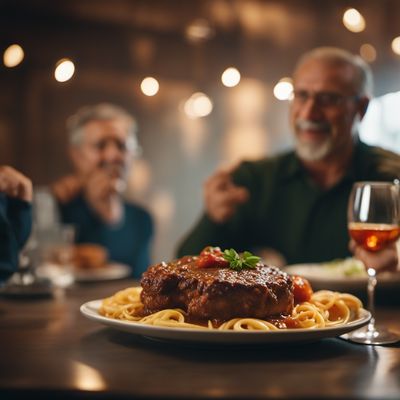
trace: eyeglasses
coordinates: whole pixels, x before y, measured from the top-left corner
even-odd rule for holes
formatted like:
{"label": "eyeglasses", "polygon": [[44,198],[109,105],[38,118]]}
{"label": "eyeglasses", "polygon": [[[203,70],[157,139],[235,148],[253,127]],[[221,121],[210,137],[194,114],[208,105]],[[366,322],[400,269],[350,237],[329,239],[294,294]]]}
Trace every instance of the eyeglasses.
{"label": "eyeglasses", "polygon": [[305,104],[309,99],[313,99],[314,103],[319,107],[323,108],[336,107],[342,105],[346,100],[350,100],[357,101],[360,97],[357,95],[344,95],[339,93],[333,92],[318,92],[314,93],[303,90],[293,90],[293,101],[299,104]]}

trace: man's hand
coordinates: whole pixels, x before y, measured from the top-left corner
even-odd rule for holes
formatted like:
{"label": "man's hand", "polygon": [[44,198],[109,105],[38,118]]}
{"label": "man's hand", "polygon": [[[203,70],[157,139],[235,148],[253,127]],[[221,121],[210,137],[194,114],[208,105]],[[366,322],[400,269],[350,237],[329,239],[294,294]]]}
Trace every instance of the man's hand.
{"label": "man's hand", "polygon": [[211,220],[217,223],[224,223],[232,217],[239,205],[245,203],[249,197],[249,191],[243,187],[236,186],[233,182],[231,176],[233,169],[228,170],[220,170],[207,179],[204,185],[204,199],[206,211],[207,214]]}
{"label": "man's hand", "polygon": [[367,268],[370,267],[374,269],[379,273],[385,271],[396,271],[399,265],[399,256],[397,248],[396,243],[392,243],[383,249],[379,251],[375,252],[365,250],[364,248],[356,244],[355,240],[351,240],[349,244],[350,251],[354,254],[354,257],[362,261]]}
{"label": "man's hand", "polygon": [[51,187],[53,194],[61,204],[67,203],[77,196],[82,193],[91,208],[107,223],[118,223],[122,215],[122,207],[119,195],[123,183],[121,179],[116,177],[110,176],[110,172],[107,169],[99,168],[87,175],[69,175],[62,178],[55,182]]}
{"label": "man's hand", "polygon": [[30,179],[18,171],[13,168],[9,166],[0,166],[0,192],[4,193],[9,196],[30,202],[32,201],[32,183]]}
{"label": "man's hand", "polygon": [[83,189],[83,182],[78,176],[74,175],[69,175],[64,177],[63,177],[51,185],[51,189],[54,195],[58,201],[62,204],[67,203],[77,196]]}
{"label": "man's hand", "polygon": [[119,222],[122,216],[122,205],[119,193],[120,179],[115,177],[111,177],[109,172],[104,169],[97,169],[85,180],[83,191],[86,199],[88,203],[106,223],[115,223]]}

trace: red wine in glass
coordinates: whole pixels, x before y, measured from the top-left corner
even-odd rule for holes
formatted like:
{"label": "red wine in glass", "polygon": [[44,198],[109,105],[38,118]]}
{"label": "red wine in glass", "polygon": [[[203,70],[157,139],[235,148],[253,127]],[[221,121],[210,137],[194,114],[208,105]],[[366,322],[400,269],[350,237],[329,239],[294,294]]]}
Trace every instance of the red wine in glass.
{"label": "red wine in glass", "polygon": [[[349,199],[348,206],[348,228],[350,236],[360,245],[368,251],[375,252],[384,251],[385,247],[394,242],[400,237],[400,195],[398,183],[384,182],[357,182],[353,186]],[[346,339],[358,343],[374,345],[379,345],[393,343],[400,340],[399,336],[383,327],[375,325],[374,312],[374,307],[375,287],[377,283],[376,272],[373,265],[367,265],[368,281],[367,289],[368,293],[368,307],[372,316],[367,328],[363,328],[342,336]]]}

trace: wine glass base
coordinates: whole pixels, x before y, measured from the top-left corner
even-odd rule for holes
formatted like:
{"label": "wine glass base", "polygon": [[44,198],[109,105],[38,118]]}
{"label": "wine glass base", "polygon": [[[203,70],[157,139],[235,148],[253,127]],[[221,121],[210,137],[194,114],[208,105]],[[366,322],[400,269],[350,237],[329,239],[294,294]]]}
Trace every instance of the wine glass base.
{"label": "wine glass base", "polygon": [[339,337],[345,340],[356,343],[372,345],[379,345],[392,344],[400,341],[400,335],[397,334],[388,330],[384,327],[375,326],[375,330],[368,330],[368,327],[364,327],[360,329],[350,332]]}
{"label": "wine glass base", "polygon": [[0,295],[10,297],[45,297],[53,295],[53,286],[50,280],[36,277],[33,273],[26,273],[16,272],[4,285],[0,287]]}

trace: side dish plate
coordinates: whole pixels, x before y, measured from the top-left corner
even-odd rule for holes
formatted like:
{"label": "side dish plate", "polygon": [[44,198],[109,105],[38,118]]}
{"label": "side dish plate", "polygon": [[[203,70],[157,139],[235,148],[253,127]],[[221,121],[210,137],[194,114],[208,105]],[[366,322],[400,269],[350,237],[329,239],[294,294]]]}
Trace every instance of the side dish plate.
{"label": "side dish plate", "polygon": [[102,281],[115,280],[125,278],[130,274],[131,270],[129,266],[124,264],[116,263],[111,263],[99,268],[87,270],[81,269],[76,268],[74,272],[75,281],[80,282],[95,282]]}
{"label": "side dish plate", "polygon": [[[354,275],[347,276],[340,272],[340,264],[334,269],[330,268],[327,263],[322,263],[320,264],[297,264],[286,266],[281,269],[288,273],[295,275],[299,275],[309,280],[314,290],[327,289],[339,291],[343,292],[348,291],[353,291],[366,290],[367,282],[367,276]],[[377,275],[379,289],[385,289],[400,288],[400,272],[391,273],[389,272],[384,272],[384,273]]]}

